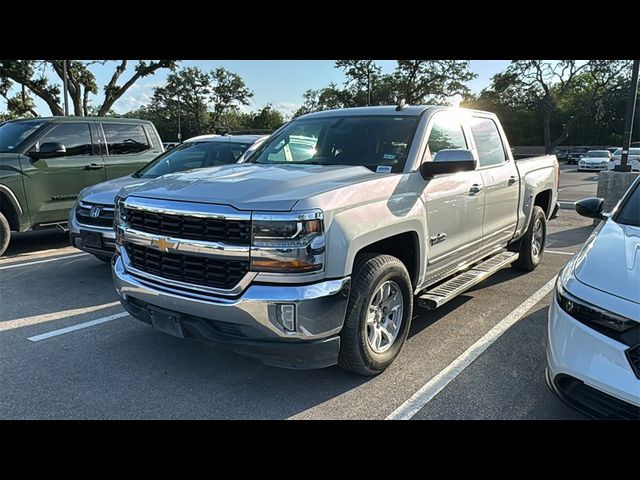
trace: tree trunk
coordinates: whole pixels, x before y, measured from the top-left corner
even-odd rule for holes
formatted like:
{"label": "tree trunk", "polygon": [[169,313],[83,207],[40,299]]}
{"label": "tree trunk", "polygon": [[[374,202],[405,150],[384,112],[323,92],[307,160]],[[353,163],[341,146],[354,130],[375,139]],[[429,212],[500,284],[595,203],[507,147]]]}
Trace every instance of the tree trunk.
{"label": "tree trunk", "polygon": [[551,139],[550,124],[552,109],[548,106],[544,106],[543,128],[545,151],[546,154],[550,154],[553,152],[553,148]]}

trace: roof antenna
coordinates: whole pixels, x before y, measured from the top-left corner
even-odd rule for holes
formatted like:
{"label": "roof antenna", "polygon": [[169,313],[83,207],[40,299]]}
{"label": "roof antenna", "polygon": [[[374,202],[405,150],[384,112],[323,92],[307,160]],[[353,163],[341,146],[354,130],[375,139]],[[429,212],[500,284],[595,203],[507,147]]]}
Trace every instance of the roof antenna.
{"label": "roof antenna", "polygon": [[408,106],[405,99],[403,99],[405,98],[401,99],[398,105],[395,110],[397,111],[401,111],[407,108]]}

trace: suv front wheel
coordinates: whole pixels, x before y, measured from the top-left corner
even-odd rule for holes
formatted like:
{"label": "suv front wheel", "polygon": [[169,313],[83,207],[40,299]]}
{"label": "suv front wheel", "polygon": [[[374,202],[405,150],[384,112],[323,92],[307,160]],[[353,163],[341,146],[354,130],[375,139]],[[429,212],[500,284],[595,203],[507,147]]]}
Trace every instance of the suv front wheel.
{"label": "suv front wheel", "polygon": [[2,256],[6,250],[8,246],[10,239],[10,227],[8,222],[4,215],[0,212],[0,256]]}

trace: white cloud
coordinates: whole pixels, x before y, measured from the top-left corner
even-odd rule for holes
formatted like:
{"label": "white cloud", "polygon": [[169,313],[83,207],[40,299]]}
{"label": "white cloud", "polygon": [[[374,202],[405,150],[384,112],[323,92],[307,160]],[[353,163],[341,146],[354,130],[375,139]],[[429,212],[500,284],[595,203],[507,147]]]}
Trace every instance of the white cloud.
{"label": "white cloud", "polygon": [[301,107],[301,105],[296,103],[290,102],[278,102],[274,107],[275,109],[279,111],[285,115],[290,115],[292,114]]}
{"label": "white cloud", "polygon": [[121,114],[140,108],[141,106],[149,104],[152,96],[149,92],[139,92],[141,93],[130,94],[128,95],[126,94],[113,104],[113,109],[116,113]]}

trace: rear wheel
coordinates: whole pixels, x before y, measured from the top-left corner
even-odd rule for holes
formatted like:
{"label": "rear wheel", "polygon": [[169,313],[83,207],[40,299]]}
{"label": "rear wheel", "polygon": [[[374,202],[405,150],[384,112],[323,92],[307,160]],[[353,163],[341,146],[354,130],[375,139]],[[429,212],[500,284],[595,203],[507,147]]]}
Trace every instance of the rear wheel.
{"label": "rear wheel", "polygon": [[412,316],[413,298],[412,284],[406,268],[400,260],[390,255],[364,254],[356,262],[352,279],[352,286],[345,324],[341,334],[341,345],[338,365],[348,370],[363,375],[371,376],[379,374],[387,368],[399,354],[405,342],[409,329]]}
{"label": "rear wheel", "polygon": [[546,218],[545,213],[542,208],[538,206],[534,206],[531,220],[527,231],[522,239],[519,252],[519,258],[511,265],[516,269],[528,271],[533,271],[541,262],[546,242]]}
{"label": "rear wheel", "polygon": [[10,227],[8,222],[5,216],[0,212],[0,256],[5,252],[8,246],[10,239]]}

